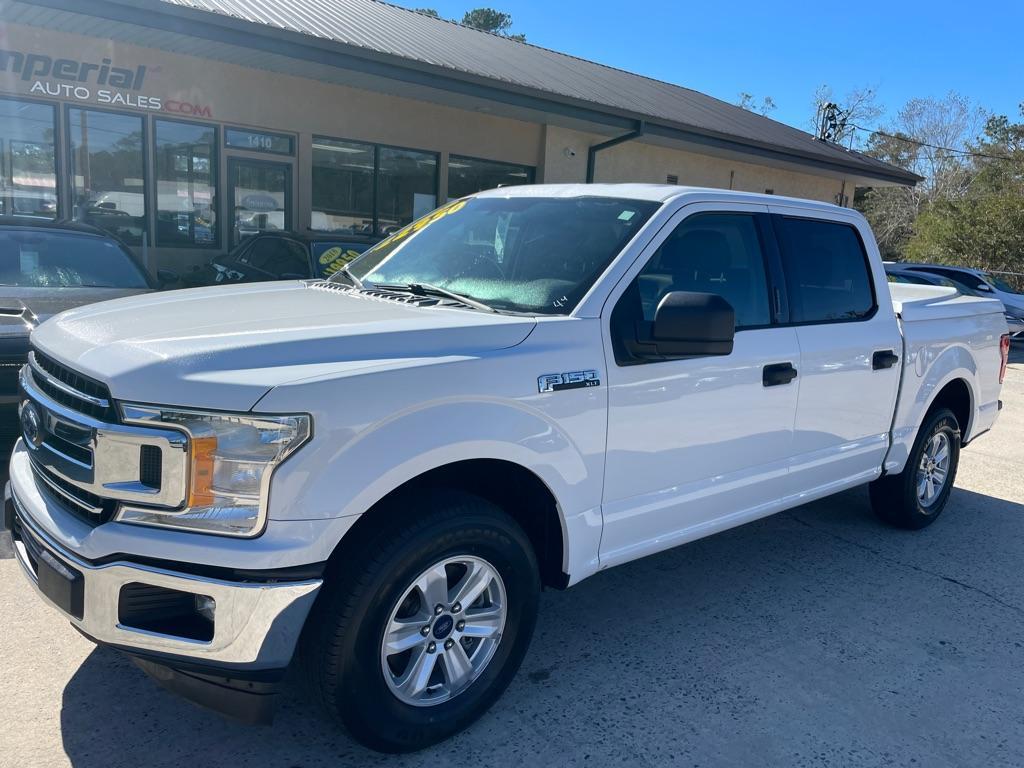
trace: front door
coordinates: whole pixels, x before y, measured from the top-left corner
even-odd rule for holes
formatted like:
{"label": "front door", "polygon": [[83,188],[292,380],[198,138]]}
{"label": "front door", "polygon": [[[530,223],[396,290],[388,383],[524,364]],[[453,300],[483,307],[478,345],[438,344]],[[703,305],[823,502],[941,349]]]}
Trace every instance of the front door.
{"label": "front door", "polygon": [[245,237],[261,231],[276,230],[287,230],[292,227],[291,192],[292,164],[240,158],[228,158],[229,191],[228,198],[232,207],[232,247]]}
{"label": "front door", "polygon": [[[774,374],[788,366],[799,367],[799,351],[795,328],[774,326],[779,313],[772,277],[779,273],[766,205],[734,205],[725,210],[709,205],[686,206],[663,231],[618,287],[604,309],[609,315],[605,326],[609,413],[601,556],[603,565],[613,565],[776,511],[778,500],[789,494],[787,481],[799,381]],[[716,292],[730,302],[737,314],[734,349],[730,355],[662,361],[632,359],[620,340],[641,324],[652,322],[657,304],[668,291]]]}

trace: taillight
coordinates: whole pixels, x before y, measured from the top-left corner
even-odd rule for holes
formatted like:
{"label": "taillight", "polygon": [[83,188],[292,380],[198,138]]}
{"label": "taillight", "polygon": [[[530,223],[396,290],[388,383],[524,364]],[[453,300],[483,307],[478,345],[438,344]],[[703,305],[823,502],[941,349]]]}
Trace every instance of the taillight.
{"label": "taillight", "polygon": [[1005,378],[1008,363],[1010,346],[1010,338],[1009,334],[1006,334],[1001,337],[1000,344],[1000,349],[1001,363],[999,377],[999,383],[1002,384]]}

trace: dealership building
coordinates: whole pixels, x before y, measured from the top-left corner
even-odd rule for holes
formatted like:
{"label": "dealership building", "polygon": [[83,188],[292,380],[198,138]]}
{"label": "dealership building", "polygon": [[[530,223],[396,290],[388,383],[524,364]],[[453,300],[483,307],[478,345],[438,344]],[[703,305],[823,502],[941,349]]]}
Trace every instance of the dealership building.
{"label": "dealership building", "polygon": [[545,182],[627,181],[699,185],[797,196],[849,205],[856,187],[915,183],[915,175],[698,92],[371,0],[46,0],[30,3],[0,0],[0,212],[80,219],[110,229],[145,257],[149,268],[188,269],[262,228],[335,233],[381,237],[450,199],[497,186]]}

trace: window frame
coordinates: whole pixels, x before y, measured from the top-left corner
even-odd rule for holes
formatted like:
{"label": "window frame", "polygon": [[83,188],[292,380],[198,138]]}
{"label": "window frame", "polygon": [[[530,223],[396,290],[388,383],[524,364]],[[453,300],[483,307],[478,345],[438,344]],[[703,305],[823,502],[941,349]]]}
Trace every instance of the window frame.
{"label": "window frame", "polygon": [[227,177],[225,181],[225,203],[226,209],[229,213],[230,227],[227,231],[229,252],[253,235],[235,239],[236,224],[235,195],[236,187],[233,171],[239,164],[247,164],[266,165],[286,169],[284,198],[285,202],[284,217],[284,226],[282,230],[259,230],[263,231],[280,231],[294,232],[293,226],[295,217],[293,191],[294,161],[244,156],[227,156]]}
{"label": "window frame", "polygon": [[[802,215],[796,212],[788,213],[773,212],[769,213],[772,232],[779,258],[782,279],[778,286],[785,306],[784,320],[778,323],[778,327],[795,327],[869,322],[878,314],[879,304],[875,281],[876,277],[864,239],[859,229],[853,222],[827,216]],[[792,319],[791,303],[788,288],[788,273],[785,256],[785,239],[781,230],[782,219],[803,220],[845,227],[853,231],[860,249],[872,300],[872,308],[860,317],[831,319],[803,320],[797,321]]]}
{"label": "window frame", "polygon": [[[153,221],[153,237],[154,247],[199,250],[221,250],[222,219],[220,208],[222,194],[220,174],[221,146],[221,126],[214,123],[153,116],[151,132],[153,159],[153,180],[154,194],[152,215]],[[212,129],[213,133],[212,154],[210,159],[211,167],[211,188],[213,189],[214,201],[213,209],[215,217],[212,240],[209,244],[185,243],[161,243],[157,223],[159,212],[159,194],[158,161],[159,149],[157,143],[158,125],[161,121]]]}
{"label": "window frame", "polygon": [[[433,189],[435,201],[434,209],[440,206],[440,194],[441,153],[433,151],[396,145],[375,143],[374,195],[374,236],[382,238],[389,236],[383,234],[380,229],[379,217],[380,211],[379,188],[381,157],[381,149],[389,149],[401,151],[414,152],[426,155],[432,155],[435,159],[435,165]],[[417,220],[414,212],[413,218],[405,224],[400,224],[397,231]]]}
{"label": "window frame", "polygon": [[[63,117],[63,127],[65,135],[66,168],[69,199],[65,213],[74,221],[74,210],[76,193],[74,155],[74,143],[72,138],[71,111],[77,110],[110,114],[138,119],[142,124],[141,145],[143,180],[142,188],[143,200],[143,235],[139,244],[125,242],[129,248],[155,247],[151,235],[155,214],[154,190],[150,188],[153,181],[152,161],[156,158],[151,156],[153,132],[149,115],[123,110],[98,108],[93,105],[64,102]],[[111,236],[120,239],[114,232],[106,232]]]}
{"label": "window frame", "polygon": [[[63,147],[65,127],[62,117],[62,102],[50,100],[27,97],[20,95],[2,93],[0,99],[7,101],[48,107],[52,110],[53,120],[54,191],[56,203],[56,209],[55,216],[49,221],[57,221],[68,217],[68,202],[65,195],[70,193],[70,189],[65,194],[64,185],[65,172],[68,168],[67,160],[63,155]],[[0,174],[4,169],[0,168]]]}
{"label": "window frame", "polygon": [[[460,154],[449,153],[448,160],[445,165],[446,181],[446,185],[449,193],[445,202],[463,197],[469,195],[460,195],[453,198],[450,193],[450,164],[453,159],[457,161],[462,160],[473,162],[487,163],[505,165],[511,167],[527,170],[529,174],[529,180],[523,184],[514,186],[524,186],[536,184],[537,170],[536,166],[532,166],[524,164]],[[479,190],[471,194],[476,194],[481,191],[486,190]]]}
{"label": "window frame", "polygon": [[[380,202],[379,187],[382,149],[388,149],[419,153],[433,156],[435,160],[433,191],[435,199],[435,209],[440,203],[441,152],[417,148],[328,135],[318,133],[312,135],[313,144],[318,140],[362,145],[371,148],[373,152],[372,203],[371,215],[373,232],[369,235],[358,233],[347,233],[351,236],[382,239],[387,236],[380,232]],[[346,233],[314,228],[312,224],[312,214],[315,209],[312,193],[312,153],[310,164],[311,170],[309,180],[310,198],[309,220],[307,226],[309,232],[331,235],[342,235]]]}
{"label": "window frame", "polygon": [[[370,219],[372,223],[373,237],[377,237],[377,178],[379,170],[379,162],[378,145],[374,142],[336,137],[332,137],[322,134],[313,134],[310,159],[310,175],[309,179],[310,197],[309,221],[307,227],[309,232],[332,235],[342,235],[346,233],[333,230],[314,228],[312,224],[313,213],[317,209],[313,196],[313,174],[316,167],[315,162],[316,142],[321,141],[334,142],[361,145],[368,148],[371,152],[373,160],[373,169],[371,179],[371,204]],[[368,236],[352,233],[347,233],[351,236]]]}

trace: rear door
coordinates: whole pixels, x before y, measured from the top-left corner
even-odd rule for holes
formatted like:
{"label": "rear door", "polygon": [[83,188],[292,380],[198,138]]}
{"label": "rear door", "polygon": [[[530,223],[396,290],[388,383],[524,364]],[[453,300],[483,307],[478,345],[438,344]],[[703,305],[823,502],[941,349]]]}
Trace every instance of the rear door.
{"label": "rear door", "polygon": [[789,324],[796,329],[800,353],[799,394],[794,434],[791,482],[798,493],[816,496],[877,478],[886,452],[900,379],[902,341],[879,255],[867,226],[858,216],[773,206],[773,222],[781,252],[789,311]]}

